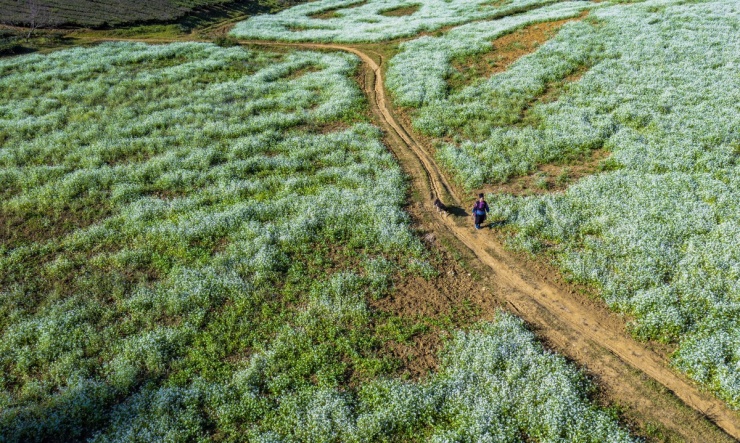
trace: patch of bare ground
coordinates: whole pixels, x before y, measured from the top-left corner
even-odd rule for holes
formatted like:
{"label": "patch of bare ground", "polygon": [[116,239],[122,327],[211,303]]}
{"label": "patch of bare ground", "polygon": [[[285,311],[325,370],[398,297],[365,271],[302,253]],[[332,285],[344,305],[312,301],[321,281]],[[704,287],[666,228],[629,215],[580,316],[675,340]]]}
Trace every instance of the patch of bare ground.
{"label": "patch of bare ground", "polygon": [[296,126],[290,130],[302,133],[320,134],[324,135],[330,133],[343,131],[349,129],[350,125],[347,123],[339,121],[332,122],[323,124],[307,124]]}
{"label": "patch of bare ground", "polygon": [[407,208],[412,215],[418,233],[432,254],[431,262],[438,274],[428,279],[418,276],[399,278],[394,282],[394,288],[390,296],[370,302],[372,308],[415,324],[414,334],[404,341],[388,341],[383,351],[397,359],[402,363],[399,373],[401,377],[417,380],[422,379],[437,369],[439,354],[450,331],[463,329],[482,319],[492,319],[494,305],[490,304],[483,295],[489,290],[486,286],[487,279],[468,267],[452,250],[443,247],[433,232],[427,231],[423,221],[423,207],[413,204]]}
{"label": "patch of bare ground", "polygon": [[328,10],[330,11],[326,11],[319,13],[311,14],[307,16],[311,18],[314,19],[327,19],[338,18],[342,16],[336,11],[338,10]]}
{"label": "patch of bare ground", "polygon": [[313,25],[313,26],[301,24],[286,24],[285,27],[288,30],[292,32],[299,32],[317,29],[325,29],[327,25]]}
{"label": "patch of bare ground", "polygon": [[485,2],[479,5],[479,8],[494,7],[498,8],[509,4],[512,3],[512,0],[491,0],[493,1]]}
{"label": "patch of bare ground", "polygon": [[335,8],[328,9],[323,11],[308,15],[309,18],[316,19],[328,19],[337,18],[343,16],[337,11],[351,9],[366,5],[367,1],[362,2],[358,3],[347,6],[343,6]]}
{"label": "patch of bare ground", "polygon": [[150,191],[142,193],[146,195],[162,200],[169,201],[177,199],[186,197],[192,190],[162,189],[155,189]]}
{"label": "patch of bare ground", "polygon": [[579,17],[554,21],[538,23],[524,27],[498,38],[492,42],[492,50],[482,54],[477,54],[456,59],[452,61],[452,66],[455,71],[448,79],[449,87],[453,90],[459,90],[481,78],[488,78],[498,73],[504,72],[507,68],[522,57],[532,53],[541,45],[553,37],[563,25],[570,22],[580,20],[587,16],[588,11],[584,11]]}
{"label": "patch of bare ground", "polygon": [[284,76],[279,78],[281,80],[293,80],[301,77],[307,74],[321,71],[322,69],[319,67],[314,65],[311,65],[295,70]]}
{"label": "patch of bare ground", "polygon": [[43,242],[66,235],[76,230],[87,227],[110,216],[112,212],[110,206],[103,203],[95,203],[80,201],[67,204],[57,209],[40,212],[31,210],[17,211],[5,209],[0,210],[0,244],[12,249],[24,244]]}
{"label": "patch of bare ground", "polygon": [[139,150],[131,152],[110,150],[99,153],[103,162],[109,166],[116,166],[130,164],[145,163],[161,153],[161,151],[155,150]]}
{"label": "patch of bare ground", "polygon": [[579,66],[566,76],[563,79],[549,83],[546,86],[545,92],[538,97],[524,110],[523,119],[526,119],[527,115],[533,104],[540,103],[551,103],[557,101],[562,93],[568,85],[579,81],[588,70],[591,67],[583,65],[585,66]]}
{"label": "patch of bare ground", "polygon": [[565,191],[571,184],[586,176],[595,174],[603,170],[603,161],[610,156],[610,152],[603,149],[598,149],[578,157],[562,159],[562,163],[555,163],[540,165],[534,173],[513,178],[504,183],[484,186],[479,192],[498,194],[501,193],[522,196]]}
{"label": "patch of bare ground", "polygon": [[586,65],[582,65],[577,67],[570,72],[563,78],[549,82],[545,86],[544,92],[539,95],[528,102],[520,112],[516,126],[537,126],[539,123],[539,117],[533,111],[537,105],[552,103],[558,100],[562,94],[566,91],[569,85],[579,81],[582,77],[591,67]]}
{"label": "patch of bare ground", "polygon": [[379,15],[390,17],[397,17],[413,15],[415,13],[420,9],[421,5],[419,4],[413,4],[411,5],[400,6],[389,9],[384,10],[379,12]]}

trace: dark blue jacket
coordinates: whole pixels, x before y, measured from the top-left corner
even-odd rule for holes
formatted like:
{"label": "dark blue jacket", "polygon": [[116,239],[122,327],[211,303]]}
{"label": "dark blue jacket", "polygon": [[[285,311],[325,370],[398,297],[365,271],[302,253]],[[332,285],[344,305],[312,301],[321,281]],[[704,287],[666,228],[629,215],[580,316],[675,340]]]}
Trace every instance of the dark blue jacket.
{"label": "dark blue jacket", "polygon": [[483,215],[488,212],[490,212],[489,206],[488,206],[487,202],[476,201],[476,202],[473,207],[473,214],[478,215]]}

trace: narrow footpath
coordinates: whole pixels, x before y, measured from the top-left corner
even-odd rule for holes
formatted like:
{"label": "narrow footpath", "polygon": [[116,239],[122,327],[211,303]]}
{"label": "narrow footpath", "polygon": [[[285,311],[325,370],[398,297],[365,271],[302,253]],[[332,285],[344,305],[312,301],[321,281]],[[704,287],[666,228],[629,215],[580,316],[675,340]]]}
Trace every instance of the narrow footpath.
{"label": "narrow footpath", "polygon": [[[468,248],[491,272],[499,297],[504,297],[511,310],[536,328],[536,332],[563,353],[584,367],[604,385],[618,402],[637,410],[692,442],[711,441],[706,434],[706,428],[700,422],[708,419],[729,435],[727,441],[740,440],[740,415],[710,394],[700,391],[695,383],[670,368],[668,360],[625,334],[623,323],[615,314],[580,300],[578,296],[541,278],[526,268],[489,234],[484,231],[475,232],[468,217],[446,217],[436,212],[431,199],[437,196],[449,205],[460,207],[463,201],[441,171],[432,157],[391,112],[383,82],[381,66],[368,54],[357,47],[334,44],[292,43],[277,43],[258,41],[243,41],[249,44],[265,46],[289,46],[307,49],[329,49],[349,52],[358,56],[366,67],[365,90],[373,111],[392,141],[390,147],[420,194],[430,196],[425,203],[426,210],[435,215],[437,228],[453,236]],[[670,408],[669,402],[644,396],[649,391],[656,391],[649,386],[651,380],[658,383],[694,410],[695,414]]]}

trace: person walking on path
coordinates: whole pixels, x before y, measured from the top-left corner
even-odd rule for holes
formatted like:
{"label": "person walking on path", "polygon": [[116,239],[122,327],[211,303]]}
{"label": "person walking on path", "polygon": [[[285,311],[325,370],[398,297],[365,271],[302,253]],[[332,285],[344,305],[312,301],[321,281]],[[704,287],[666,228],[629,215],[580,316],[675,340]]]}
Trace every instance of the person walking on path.
{"label": "person walking on path", "polygon": [[474,217],[475,228],[480,229],[482,224],[486,218],[486,214],[490,211],[489,207],[487,203],[484,199],[484,194],[480,192],[478,201],[474,205],[472,210]]}

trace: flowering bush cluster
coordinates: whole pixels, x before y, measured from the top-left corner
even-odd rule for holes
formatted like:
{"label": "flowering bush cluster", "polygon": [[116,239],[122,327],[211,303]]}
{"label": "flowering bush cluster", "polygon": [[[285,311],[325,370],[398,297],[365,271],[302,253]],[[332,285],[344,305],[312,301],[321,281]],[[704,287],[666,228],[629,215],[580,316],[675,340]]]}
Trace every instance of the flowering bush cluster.
{"label": "flowering bush cluster", "polygon": [[[558,0],[509,0],[501,2],[488,0],[416,0],[405,2],[394,0],[321,0],[297,6],[273,15],[261,15],[237,24],[231,32],[234,37],[291,41],[375,42],[416,35],[424,31],[432,31],[450,25],[465,23],[473,20],[488,19],[519,13],[532,8],[552,3]],[[383,13],[407,6],[419,8],[410,15],[395,16]],[[332,17],[319,18],[315,15],[333,11]]]}

